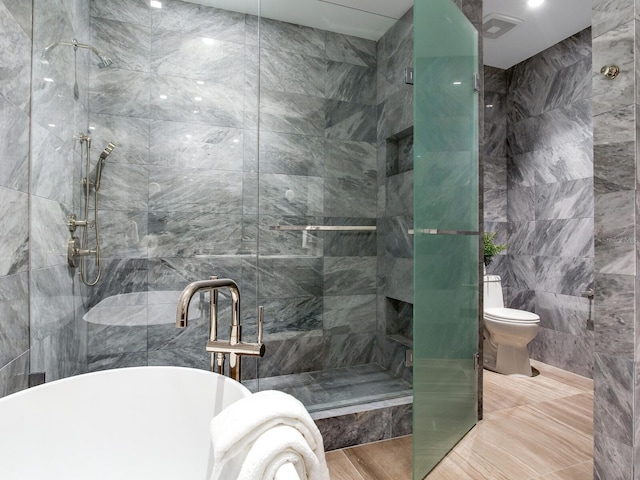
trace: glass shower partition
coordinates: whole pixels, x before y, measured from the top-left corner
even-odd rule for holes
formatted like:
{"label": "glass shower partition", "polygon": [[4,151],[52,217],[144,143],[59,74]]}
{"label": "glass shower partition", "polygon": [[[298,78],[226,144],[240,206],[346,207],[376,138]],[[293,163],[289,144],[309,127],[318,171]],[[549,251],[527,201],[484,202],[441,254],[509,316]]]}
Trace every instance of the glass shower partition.
{"label": "glass shower partition", "polygon": [[478,52],[477,31],[451,0],[415,2],[414,23],[415,115],[414,146],[414,376],[413,479],[422,479],[477,422],[477,372],[479,283],[478,158],[478,117],[477,78]]}

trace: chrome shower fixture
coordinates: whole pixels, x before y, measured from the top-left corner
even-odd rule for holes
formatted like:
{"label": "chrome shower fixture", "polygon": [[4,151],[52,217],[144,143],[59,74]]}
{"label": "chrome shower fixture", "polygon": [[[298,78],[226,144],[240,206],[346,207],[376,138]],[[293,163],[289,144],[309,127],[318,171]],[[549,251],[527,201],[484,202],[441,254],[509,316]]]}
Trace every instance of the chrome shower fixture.
{"label": "chrome shower fixture", "polygon": [[55,42],[51,44],[45,48],[42,54],[42,63],[49,63],[48,58],[52,50],[58,46],[72,46],[77,51],[79,48],[91,50],[99,59],[97,65],[100,69],[111,65],[114,63],[112,59],[106,56],[99,51],[94,47],[92,45],[80,43],[75,39],[71,41],[61,41]]}
{"label": "chrome shower fixture", "polygon": [[113,142],[109,142],[107,146],[100,155],[98,161],[96,169],[95,184],[95,191],[97,192],[100,188],[101,179],[104,162],[111,153],[116,146]]}

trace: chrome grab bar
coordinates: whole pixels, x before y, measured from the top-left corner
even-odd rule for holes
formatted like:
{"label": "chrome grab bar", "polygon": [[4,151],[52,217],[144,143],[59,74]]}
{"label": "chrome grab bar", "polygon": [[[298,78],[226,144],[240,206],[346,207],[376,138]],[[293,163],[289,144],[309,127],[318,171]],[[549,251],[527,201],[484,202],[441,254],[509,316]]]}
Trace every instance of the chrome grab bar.
{"label": "chrome grab bar", "polygon": [[285,231],[320,231],[359,232],[377,231],[377,226],[331,226],[309,225],[274,225],[269,227],[270,230]]}

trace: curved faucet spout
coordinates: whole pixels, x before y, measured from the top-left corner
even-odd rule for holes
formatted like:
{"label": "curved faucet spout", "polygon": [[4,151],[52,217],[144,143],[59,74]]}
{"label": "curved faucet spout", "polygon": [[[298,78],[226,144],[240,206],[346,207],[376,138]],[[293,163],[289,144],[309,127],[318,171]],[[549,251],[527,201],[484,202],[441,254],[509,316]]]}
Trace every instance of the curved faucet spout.
{"label": "curved faucet spout", "polygon": [[225,288],[229,288],[232,299],[232,318],[231,327],[238,327],[240,319],[240,295],[239,288],[236,282],[230,279],[211,279],[209,280],[203,280],[190,283],[182,292],[178,302],[176,318],[176,327],[181,328],[185,328],[188,323],[188,310],[190,302],[193,297],[198,291]]}

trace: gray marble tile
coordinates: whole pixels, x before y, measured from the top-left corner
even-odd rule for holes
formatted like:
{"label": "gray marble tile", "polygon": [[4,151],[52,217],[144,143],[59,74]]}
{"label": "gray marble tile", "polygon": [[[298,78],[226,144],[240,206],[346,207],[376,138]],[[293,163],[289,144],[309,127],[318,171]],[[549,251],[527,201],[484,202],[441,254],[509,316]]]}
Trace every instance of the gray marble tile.
{"label": "gray marble tile", "polygon": [[327,100],[326,104],[325,121],[325,134],[327,138],[368,142],[373,143],[376,139],[376,134],[375,107],[334,100]]}
{"label": "gray marble tile", "polygon": [[0,31],[4,32],[0,40],[0,64],[4,65],[0,73],[0,94],[25,112],[29,112],[31,65],[29,60],[31,49],[31,40],[28,34],[21,26],[4,3],[0,3]]}
{"label": "gray marble tile", "polygon": [[29,116],[0,95],[0,130],[1,134],[0,149],[0,156],[3,160],[0,166],[0,186],[6,187],[26,192],[28,188],[29,158]]}
{"label": "gray marble tile", "polygon": [[31,132],[32,138],[31,145],[31,193],[38,196],[54,200],[65,205],[70,205],[72,200],[73,186],[79,182],[79,178],[73,179],[74,173],[70,165],[74,165],[74,156],[79,159],[80,145],[60,141],[58,137],[49,133],[38,125],[33,124]]}
{"label": "gray marble tile", "polygon": [[326,98],[334,100],[370,105],[376,105],[376,99],[375,68],[362,67],[345,63],[330,61],[326,67]]}
{"label": "gray marble tile", "polygon": [[[67,245],[69,238],[69,232],[66,218],[69,213],[65,208],[56,201],[33,195],[31,199],[31,210],[29,244],[30,267],[34,269],[57,265],[67,265]],[[81,230],[75,234],[79,237],[83,234]],[[83,217],[83,212],[76,212]],[[20,229],[29,227],[25,225]],[[24,235],[28,235],[25,230]],[[27,211],[25,207],[24,214]]]}
{"label": "gray marble tile", "polygon": [[322,325],[324,331],[333,335],[344,335],[352,333],[374,332],[376,325],[376,297],[373,293],[368,295],[337,295],[324,297]]}
{"label": "gray marble tile", "polygon": [[517,189],[512,189],[507,191],[507,217],[510,222],[516,222],[531,221],[535,220],[535,203],[534,188],[519,188]]}
{"label": "gray marble tile", "polygon": [[29,225],[27,220],[29,217],[29,203],[28,194],[1,187],[0,187],[0,204],[5,208],[5,213],[2,218],[2,223],[3,227],[0,234],[0,275],[9,275],[27,271],[29,267]]}
{"label": "gray marble tile", "polygon": [[537,151],[532,152],[527,152],[517,155],[509,157],[507,161],[508,162],[507,171],[507,188],[512,189],[527,187],[531,187],[535,185],[536,173],[539,167],[535,160]]}
{"label": "gray marble tile", "polygon": [[370,178],[375,179],[376,171],[376,147],[373,143],[327,139],[324,144],[324,158],[325,176],[337,178]]}
{"label": "gray marble tile", "polygon": [[413,215],[413,171],[405,173],[388,177],[387,181],[385,214],[389,216],[406,215]]}
{"label": "gray marble tile", "polygon": [[244,135],[242,129],[197,124],[152,120],[150,128],[150,147],[147,154],[151,164],[177,168],[179,167],[233,171],[243,171]]}
{"label": "gray marble tile", "polygon": [[485,65],[484,68],[484,92],[493,92],[507,94],[507,84],[506,71],[498,68]]}
{"label": "gray marble tile", "polygon": [[511,255],[534,255],[537,253],[536,246],[537,241],[536,232],[536,222],[531,221],[527,222],[510,222],[508,225],[508,247],[508,253]]}
{"label": "gray marble tile", "polygon": [[[101,186],[98,195],[99,204],[101,209],[120,210],[129,210],[133,209],[142,211],[147,210],[149,203],[149,186],[150,178],[149,167],[145,165],[130,165],[122,163],[110,163],[106,162],[102,174]],[[112,153],[116,155],[116,149]]]}
{"label": "gray marble tile", "polygon": [[368,179],[363,180],[347,178],[325,178],[324,183],[324,216],[375,218],[377,213],[377,188],[374,180]]}
{"label": "gray marble tile", "polygon": [[148,287],[150,292],[181,291],[191,282],[206,279],[213,275],[223,278],[230,278],[237,281],[242,291],[246,290],[244,282],[242,259],[235,256],[215,256],[217,257],[179,258],[153,258],[149,259]]}
{"label": "gray marble tile", "polygon": [[147,352],[126,353],[109,355],[99,355],[95,356],[89,355],[87,360],[89,373],[90,372],[100,371],[109,369],[130,367],[147,366]]}
{"label": "gray marble tile", "polygon": [[486,157],[507,157],[507,126],[503,124],[496,124],[486,123],[484,129],[484,137],[483,150]]}
{"label": "gray marble tile", "polygon": [[592,96],[592,83],[589,77],[592,70],[592,60],[590,56],[580,61],[560,70],[554,75],[553,82],[550,84],[543,111],[547,111],[572,102],[588,99]]}
{"label": "gray marble tile", "polygon": [[[149,171],[149,206],[152,211],[176,212],[209,213],[231,214],[240,212],[242,205],[242,184],[236,172],[198,169],[189,169],[174,167],[162,167],[150,166]],[[219,200],[212,202],[210,198],[216,198]]]}
{"label": "gray marble tile", "polygon": [[379,280],[381,290],[387,297],[403,301],[409,303],[413,303],[413,260],[404,258],[384,258],[379,269],[383,272]]}
{"label": "gray marble tile", "polygon": [[260,97],[260,128],[265,131],[321,136],[325,136],[325,101],[320,98],[297,94],[290,94],[262,89]]}
{"label": "gray marble tile", "polygon": [[506,93],[502,93],[487,91],[485,89],[484,100],[484,108],[485,124],[496,124],[501,125],[506,124],[507,119],[506,112]]}
{"label": "gray marble tile", "polygon": [[408,86],[404,86],[408,88],[401,88],[377,106],[378,116],[377,139],[379,143],[389,137],[405,131],[409,128],[413,126],[413,90]]}
{"label": "gray marble tile", "polygon": [[507,190],[503,188],[489,188],[484,191],[483,199],[484,219],[485,221],[500,222],[507,222]]}
{"label": "gray marble tile", "polygon": [[303,55],[313,56],[321,58],[325,58],[325,31],[303,26],[271,20],[266,18],[260,18],[260,44],[261,48],[266,48]]}
{"label": "gray marble tile", "polygon": [[324,260],[324,291],[325,295],[356,295],[371,294],[375,293],[376,275],[376,257],[326,257]]}
{"label": "gray marble tile", "polygon": [[[139,352],[143,352],[147,350],[147,326],[117,325],[102,325],[89,323],[87,328],[88,342],[88,354],[92,356]],[[128,319],[130,320],[140,312],[132,311],[132,307],[127,307],[128,315],[133,315]],[[143,315],[146,321],[146,306],[141,306],[136,308],[144,311]]]}
{"label": "gray marble tile", "polygon": [[[46,65],[41,63],[34,63],[32,110],[31,114],[34,124],[46,129],[63,142],[68,142],[79,130],[74,117],[73,82],[73,64],[69,65],[50,58],[50,63]],[[86,87],[82,84],[82,93]]]}
{"label": "gray marble tile", "polygon": [[259,361],[258,370],[259,379],[270,376],[297,373],[321,369],[326,352],[326,340],[323,336],[312,333],[290,339],[265,342],[267,354]]}
{"label": "gray marble tile", "polygon": [[593,257],[593,218],[579,218],[581,219],[557,220],[540,220],[536,222],[537,255],[553,257]]}
{"label": "gray marble tile", "polygon": [[581,335],[586,333],[588,323],[593,321],[593,310],[590,299],[583,297],[579,297],[543,292],[537,292],[535,299],[535,313],[540,316],[540,326],[546,328],[574,335]]}
{"label": "gray marble tile", "polygon": [[593,374],[593,344],[594,344],[592,331],[585,335],[574,335],[552,329],[540,327],[537,336],[528,346],[531,358],[586,377],[591,377]]}
{"label": "gray marble tile", "polygon": [[[89,93],[89,97],[92,113],[131,116],[148,118],[150,113],[149,100],[150,82],[149,73],[124,70],[113,66],[100,70],[92,70]],[[153,85],[153,91],[160,91],[157,85]]]}
{"label": "gray marble tile", "polygon": [[329,451],[381,440],[388,438],[390,416],[390,412],[386,411],[381,415],[379,409],[370,411],[350,414],[338,417],[333,417],[315,421],[323,437],[325,450]]}
{"label": "gray marble tile", "polygon": [[150,68],[151,40],[151,30],[150,26],[100,18],[93,18],[91,22],[91,35],[93,46],[105,55],[113,60],[114,64],[111,68],[116,67],[121,69],[145,72],[149,72]]}
{"label": "gray marble tile", "polygon": [[92,113],[90,117],[90,135],[92,139],[92,145],[98,155],[106,145],[111,142],[116,144],[116,149],[109,157],[109,163],[146,164],[150,163],[149,143],[150,133],[149,119],[124,116],[104,115]]}
{"label": "gray marble tile", "polygon": [[405,22],[401,20],[388,30],[378,42],[377,57],[377,100],[379,104],[400,89],[406,89],[407,87],[404,83],[404,69],[413,64],[413,25],[412,21]]}
{"label": "gray marble tile", "polygon": [[176,0],[163,0],[161,9],[152,9],[153,34],[162,34],[170,32],[180,32],[186,35],[193,35],[215,39],[219,39],[239,43],[244,43],[245,37],[245,15],[237,12],[215,8],[195,3]]}
{"label": "gray marble tile", "polygon": [[605,65],[617,65],[623,73],[634,69],[634,59],[633,54],[635,39],[634,22],[628,22],[593,39],[593,70],[592,74],[593,90],[593,110],[596,115],[630,105],[634,102],[634,77],[624,74],[617,77],[614,83],[600,73],[600,68]]}
{"label": "gray marble tile", "polygon": [[378,220],[379,225],[377,234],[381,240],[383,247],[384,254],[392,257],[412,259],[414,253],[413,240],[413,236],[408,233],[413,227],[413,216],[397,216],[395,217],[385,217]]}
{"label": "gray marble tile", "polygon": [[551,110],[541,115],[538,133],[540,137],[536,143],[536,148],[541,148],[551,147],[567,143],[587,141],[591,139],[593,129],[592,124],[592,116],[591,99],[586,99]]}
{"label": "gray marble tile", "polygon": [[595,258],[595,268],[598,273],[629,275],[635,275],[635,237],[634,228],[635,222],[634,203],[635,191],[631,190],[597,195],[595,205],[595,236],[594,240]]}
{"label": "gray marble tile", "polygon": [[275,256],[273,257],[261,257],[258,268],[259,272],[259,289],[260,295],[266,298],[284,298],[312,296],[319,297],[323,294],[323,258],[315,258]]}
{"label": "gray marble tile", "polygon": [[593,216],[593,205],[594,199],[592,179],[582,179],[578,180],[536,186],[535,191],[535,216],[536,220],[542,220],[587,218]]}
{"label": "gray marble tile", "polygon": [[28,350],[17,358],[7,365],[0,368],[0,398],[24,390],[28,387],[28,376],[30,372],[29,359],[30,355]]}
{"label": "gray marble tile", "polygon": [[508,285],[514,289],[525,290],[535,290],[536,284],[536,266],[535,257],[523,255],[509,255],[509,274]]}
{"label": "gray marble tile", "polygon": [[18,274],[0,277],[0,314],[5,320],[0,328],[0,366],[4,367],[29,349],[30,342],[29,333],[29,317],[28,276],[26,272]]}
{"label": "gray marble tile", "polygon": [[260,52],[260,87],[270,91],[305,95],[324,98],[325,94],[325,84],[329,75],[327,68],[327,61],[317,57],[297,54],[289,52],[262,48]]}
{"label": "gray marble tile", "polygon": [[323,319],[323,303],[321,297],[297,297],[278,299],[264,298],[259,302],[265,307],[265,320],[264,331],[266,340],[280,340],[285,339],[293,332],[302,332],[317,331],[322,329]]}
{"label": "gray marble tile", "polygon": [[536,268],[536,279],[535,290],[539,291],[569,295],[580,296],[582,292],[592,287],[594,270],[593,259],[589,258],[584,258],[548,257],[538,256],[535,258]]}
{"label": "gray marble tile", "polygon": [[324,368],[328,369],[367,364],[372,361],[373,349],[375,342],[375,333],[351,333],[344,335],[331,335],[329,338],[329,346],[324,359]]}
{"label": "gray marble tile", "polygon": [[[629,141],[611,144],[601,143],[593,147],[593,151],[594,161],[593,165],[594,189],[596,194],[605,194],[618,191],[633,190],[635,187],[635,141]],[[600,115],[596,118],[600,119]]]}
{"label": "gray marble tile", "polygon": [[602,145],[609,145],[610,149],[615,143],[626,143],[632,141],[635,135],[634,122],[634,106],[632,105],[594,116],[593,121],[593,139],[594,147]]}
{"label": "gray marble tile", "polygon": [[634,320],[634,291],[633,276],[626,275],[604,274],[597,273],[595,277],[594,289],[596,294],[594,315],[595,323],[595,351],[632,359],[634,350],[633,328]]}
{"label": "gray marble tile", "polygon": [[206,352],[205,347],[195,346],[187,348],[153,350],[148,352],[148,366],[176,366],[190,368],[195,368],[205,370],[209,370],[210,366],[210,354]]}
{"label": "gray marble tile", "polygon": [[130,23],[149,26],[151,25],[151,9],[147,0],[90,0],[91,7],[90,12],[92,17],[96,17]]}
{"label": "gray marble tile", "polygon": [[355,65],[367,67],[376,67],[377,60],[376,57],[376,42],[361,38],[327,31],[325,32],[326,48],[326,55],[329,60]]}
{"label": "gray marble tile", "polygon": [[593,162],[593,140],[589,139],[582,142],[564,144],[553,147],[537,150],[528,154],[524,154],[524,156],[530,155],[530,161],[535,164],[535,184],[541,184],[573,180],[592,177],[594,169]]}
{"label": "gray marble tile", "polygon": [[155,211],[149,214],[148,253],[153,257],[181,257],[223,255],[234,255],[243,253],[243,236],[245,224],[241,215],[201,212],[175,211],[171,212]]}
{"label": "gray marble tile", "polygon": [[30,296],[30,334],[32,341],[42,340],[56,332],[63,325],[73,319],[74,313],[74,300],[73,288],[74,278],[67,265],[60,265],[41,269],[31,271],[29,288]]}
{"label": "gray marble tile", "polygon": [[626,23],[634,16],[634,3],[627,0],[604,0],[593,3],[592,22],[593,37],[596,38],[601,35]]}
{"label": "gray marble tile", "polygon": [[611,478],[628,478],[632,477],[633,465],[633,449],[630,445],[619,442],[612,438],[607,434],[596,431],[594,433],[594,480],[605,480]]}
{"label": "gray marble tile", "polygon": [[148,215],[146,211],[135,211],[107,210],[99,213],[101,255],[105,257],[115,257],[146,258],[147,254],[148,234]]}
{"label": "gray marble tile", "polygon": [[291,175],[306,175],[319,177],[324,175],[325,166],[324,141],[322,137],[306,135],[297,135],[264,131],[260,135],[260,172]]}
{"label": "gray marble tile", "polygon": [[260,177],[259,187],[260,203],[260,213],[269,214],[295,216],[317,216],[322,214],[323,204],[323,186],[324,182],[321,177],[300,176],[294,175],[264,174]]}
{"label": "gray marble tile", "polygon": [[594,380],[595,389],[594,394],[594,436],[600,436],[605,435],[611,439],[623,445],[631,445],[633,441],[633,385],[634,377],[632,360],[611,355],[596,353],[595,357]]}
{"label": "gray marble tile", "polygon": [[240,85],[244,83],[245,61],[245,47],[240,44],[206,37],[186,35],[181,32],[163,32],[153,36],[151,47],[151,71],[157,75],[181,77],[203,81],[207,84],[213,83],[231,85]]}
{"label": "gray marble tile", "polygon": [[243,102],[244,88],[243,84],[235,85],[228,85],[201,81],[187,78],[164,76],[151,76],[151,91],[154,92],[151,97],[150,115],[153,119],[193,123],[202,123],[219,126],[241,128],[244,122],[243,113]]}
{"label": "gray marble tile", "polygon": [[24,2],[20,0],[2,0],[5,6],[13,16],[15,19],[31,39],[32,36],[32,26],[33,4],[29,2]]}

